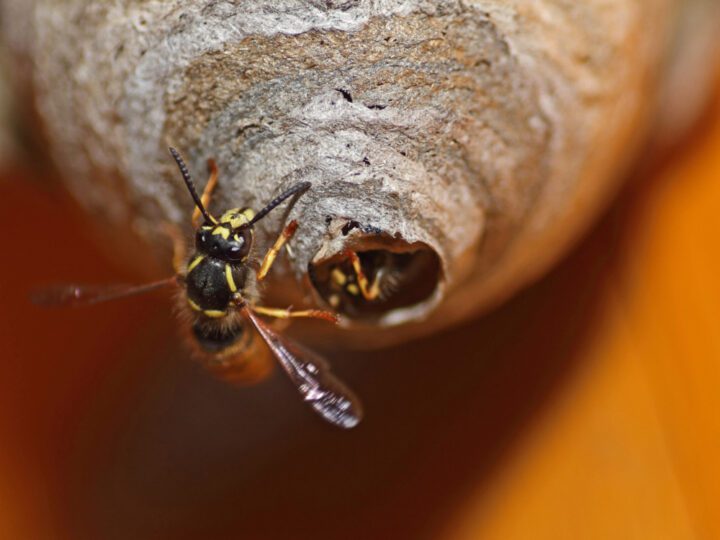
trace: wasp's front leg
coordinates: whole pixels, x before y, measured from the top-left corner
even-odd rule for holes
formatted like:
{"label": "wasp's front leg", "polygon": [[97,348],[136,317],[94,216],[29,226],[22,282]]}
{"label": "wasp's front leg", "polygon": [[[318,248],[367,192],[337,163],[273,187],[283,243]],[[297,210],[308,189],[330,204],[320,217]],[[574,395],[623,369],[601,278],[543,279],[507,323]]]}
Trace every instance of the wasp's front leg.
{"label": "wasp's front leg", "polygon": [[264,257],[261,267],[257,274],[257,280],[261,281],[265,278],[276,258],[279,252],[282,248],[292,237],[295,233],[298,227],[297,221],[293,220],[285,227],[278,237],[273,245]]}

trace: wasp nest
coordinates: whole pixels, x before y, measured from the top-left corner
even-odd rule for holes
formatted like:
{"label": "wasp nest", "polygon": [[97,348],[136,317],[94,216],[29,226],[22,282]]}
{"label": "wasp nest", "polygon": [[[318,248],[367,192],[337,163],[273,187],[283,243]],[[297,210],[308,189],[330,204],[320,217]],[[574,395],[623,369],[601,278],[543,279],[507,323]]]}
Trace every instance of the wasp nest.
{"label": "wasp nest", "polygon": [[[649,116],[662,66],[667,64],[672,37],[677,35],[679,15],[693,7],[708,21],[718,12],[713,2],[594,0],[567,2],[559,0],[308,0],[195,0],[88,2],[77,0],[7,0],[2,7],[4,33],[17,58],[28,60],[37,108],[44,122],[52,154],[64,172],[69,188],[83,203],[117,224],[128,222],[151,242],[158,242],[158,219],[187,226],[192,204],[166,151],[170,143],[184,152],[200,188],[204,182],[206,158],[214,157],[222,175],[212,208],[260,206],[295,181],[309,180],[313,188],[289,212],[301,224],[279,281],[299,282],[315,303],[331,304],[346,315],[346,325],[371,328],[378,339],[400,339],[450,323],[497,302],[540,274],[574,240],[605,201]],[[380,277],[382,291],[373,302],[335,296],[347,249],[355,250],[369,279]],[[287,216],[278,215],[263,222],[258,236],[270,242]],[[377,328],[403,324],[386,337]]]}

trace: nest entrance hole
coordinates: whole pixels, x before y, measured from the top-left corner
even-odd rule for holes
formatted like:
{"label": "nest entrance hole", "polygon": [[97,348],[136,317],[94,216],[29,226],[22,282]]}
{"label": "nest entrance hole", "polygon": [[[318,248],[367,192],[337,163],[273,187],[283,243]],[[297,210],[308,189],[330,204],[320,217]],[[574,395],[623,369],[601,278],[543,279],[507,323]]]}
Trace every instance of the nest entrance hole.
{"label": "nest entrance hole", "polygon": [[356,273],[349,258],[344,253],[316,263],[311,263],[309,270],[310,281],[323,301],[332,309],[338,313],[349,318],[359,320],[377,320],[393,310],[408,308],[428,300],[435,292],[441,278],[441,265],[439,256],[434,250],[426,246],[404,251],[396,251],[385,249],[373,249],[357,251],[362,269],[367,278],[369,287],[376,286],[380,294],[374,299],[366,299],[361,292]]}

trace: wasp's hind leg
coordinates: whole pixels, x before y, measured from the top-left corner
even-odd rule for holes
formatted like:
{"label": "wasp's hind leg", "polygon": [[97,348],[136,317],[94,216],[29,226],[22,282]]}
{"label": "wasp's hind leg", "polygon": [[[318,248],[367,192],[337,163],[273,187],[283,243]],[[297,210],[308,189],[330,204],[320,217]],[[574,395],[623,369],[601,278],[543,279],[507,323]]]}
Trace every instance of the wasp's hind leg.
{"label": "wasp's hind leg", "polygon": [[279,252],[282,248],[292,237],[295,233],[298,227],[297,221],[293,220],[286,226],[280,234],[271,248],[269,249],[264,258],[260,269],[257,274],[257,280],[261,281],[265,278],[276,258]]}
{"label": "wasp's hind leg", "polygon": [[[209,205],[212,194],[217,184],[218,176],[218,169],[214,159],[208,159],[208,168],[211,173],[201,196],[201,202],[206,209]],[[193,227],[196,228],[200,225],[200,220],[202,216],[201,210],[196,206],[193,212],[191,220]]]}

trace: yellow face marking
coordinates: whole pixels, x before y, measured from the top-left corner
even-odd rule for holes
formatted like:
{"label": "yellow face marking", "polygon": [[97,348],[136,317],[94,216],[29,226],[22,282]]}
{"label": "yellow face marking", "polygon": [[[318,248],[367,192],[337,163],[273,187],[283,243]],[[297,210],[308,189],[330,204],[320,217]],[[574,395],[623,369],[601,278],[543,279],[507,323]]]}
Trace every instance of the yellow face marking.
{"label": "yellow face marking", "polygon": [[213,230],[212,234],[215,235],[219,235],[223,237],[223,238],[227,240],[228,239],[230,234],[230,230],[226,227],[222,226],[218,226]]}
{"label": "yellow face marking", "polygon": [[221,218],[221,222],[227,224],[234,229],[239,227],[247,223],[248,221],[244,215],[240,213],[240,209],[236,209],[228,210]]}
{"label": "yellow face marking", "polygon": [[221,223],[230,223],[230,221],[238,215],[242,213],[240,208],[232,208],[223,213],[220,219]]}
{"label": "yellow face marking", "polygon": [[230,220],[230,226],[234,229],[235,229],[247,223],[247,220],[243,217],[245,216],[240,216],[234,218]]}
{"label": "yellow face marking", "polygon": [[336,267],[332,270],[331,274],[331,278],[334,283],[340,286],[344,286],[347,281],[347,277],[345,273],[341,269]]}
{"label": "yellow face marking", "polygon": [[352,283],[347,286],[346,290],[352,295],[356,296],[358,295],[360,291],[357,285],[353,283]]}
{"label": "yellow face marking", "polygon": [[329,302],[332,308],[338,308],[340,304],[340,297],[336,294],[334,294],[329,297]]}
{"label": "yellow face marking", "polygon": [[193,259],[190,263],[187,268],[187,273],[189,273],[196,267],[197,267],[200,262],[204,259],[204,255],[199,255]]}
{"label": "yellow face marking", "polygon": [[221,216],[220,223],[227,224],[233,229],[235,229],[250,222],[255,215],[252,209],[241,210],[240,208],[234,208],[227,211]]}
{"label": "yellow face marking", "polygon": [[202,311],[202,309],[194,302],[189,298],[187,298],[187,302],[190,307],[194,310],[200,312],[198,311]]}
{"label": "yellow face marking", "polygon": [[225,316],[226,316],[227,312],[222,310],[204,310],[203,313],[206,316],[210,318],[221,318]]}
{"label": "yellow face marking", "polygon": [[237,287],[232,274],[232,269],[230,265],[226,263],[225,268],[225,274],[226,280],[230,289],[233,293],[237,291]]}

